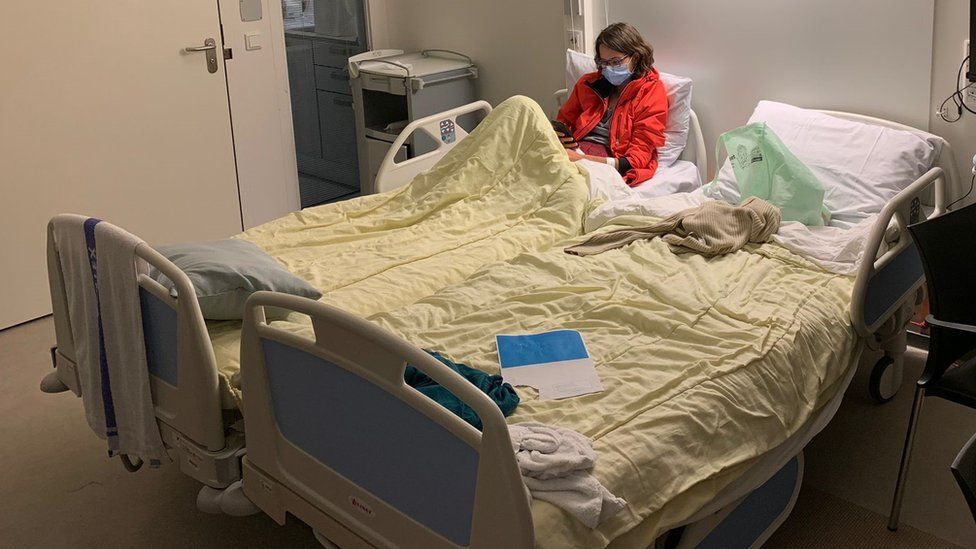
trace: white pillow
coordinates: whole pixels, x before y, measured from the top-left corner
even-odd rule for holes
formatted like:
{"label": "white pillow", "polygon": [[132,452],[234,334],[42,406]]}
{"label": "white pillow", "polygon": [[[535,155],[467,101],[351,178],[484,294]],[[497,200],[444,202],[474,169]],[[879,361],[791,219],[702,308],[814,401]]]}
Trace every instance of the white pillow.
{"label": "white pillow", "polygon": [[[832,215],[831,226],[848,228],[881,211],[885,204],[933,166],[941,151],[941,140],[933,135],[916,133],[838,118],[815,111],[770,101],[760,101],[748,122],[765,122],[776,133],[795,156],[809,166],[825,187],[824,204]],[[707,196],[735,203],[739,203],[740,195],[731,166],[726,159],[714,183],[705,187]]]}
{"label": "white pillow", "polygon": [[[690,125],[692,83],[691,79],[660,72],[660,77],[667,93],[669,104],[668,118],[665,133],[665,145],[658,150],[660,166],[671,166],[676,162],[686,146]],[[595,60],[591,56],[568,49],[566,61],[566,87],[571,93],[578,79],[586,74],[597,71]]]}

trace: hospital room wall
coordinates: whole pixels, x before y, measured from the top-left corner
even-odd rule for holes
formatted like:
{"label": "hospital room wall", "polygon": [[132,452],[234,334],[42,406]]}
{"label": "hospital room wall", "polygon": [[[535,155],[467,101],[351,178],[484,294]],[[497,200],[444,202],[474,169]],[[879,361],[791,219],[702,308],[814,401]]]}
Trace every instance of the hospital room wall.
{"label": "hospital room wall", "polygon": [[552,93],[563,86],[565,61],[563,0],[408,0],[370,0],[370,23],[373,49],[392,48],[415,51],[425,48],[441,48],[455,50],[471,56],[479,68],[480,74],[476,84],[479,96],[495,105],[513,95],[520,94],[534,98],[548,112],[554,108]]}
{"label": "hospital room wall", "polygon": [[[969,0],[936,0],[935,11],[931,91],[932,101],[930,131],[947,139],[954,149],[964,192],[969,186],[973,156],[976,152],[976,116],[968,113],[958,122],[950,124],[943,121],[935,114],[946,97],[955,90],[955,82],[958,70],[963,57],[963,44],[969,37]],[[969,107],[976,109],[976,104],[970,104]],[[971,196],[967,203],[971,203],[974,197]]]}
{"label": "hospital room wall", "polygon": [[712,147],[720,133],[743,124],[759,100],[770,99],[807,107],[856,112],[890,119],[925,129],[930,124],[934,0],[900,1],[898,9],[891,9],[891,0],[821,0],[817,2],[746,0],[731,4],[722,0],[654,0],[612,0],[609,4],[609,20],[634,23],[654,45],[657,68],[694,79],[693,104],[702,121],[707,149]]}

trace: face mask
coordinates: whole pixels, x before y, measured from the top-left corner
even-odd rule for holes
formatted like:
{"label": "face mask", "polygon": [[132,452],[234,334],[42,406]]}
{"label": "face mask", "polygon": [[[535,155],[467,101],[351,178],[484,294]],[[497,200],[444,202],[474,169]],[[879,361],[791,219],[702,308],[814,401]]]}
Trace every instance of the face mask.
{"label": "face mask", "polygon": [[618,86],[630,79],[634,72],[629,69],[628,64],[623,64],[617,67],[608,66],[603,68],[602,73],[604,77],[614,86]]}

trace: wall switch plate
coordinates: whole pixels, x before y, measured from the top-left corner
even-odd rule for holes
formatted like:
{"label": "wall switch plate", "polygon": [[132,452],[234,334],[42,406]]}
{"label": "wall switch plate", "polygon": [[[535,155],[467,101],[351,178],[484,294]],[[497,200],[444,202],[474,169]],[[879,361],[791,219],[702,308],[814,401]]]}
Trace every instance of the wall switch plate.
{"label": "wall switch plate", "polygon": [[258,50],[262,48],[261,38],[261,34],[256,32],[251,33],[244,33],[245,43],[245,49],[248,51]]}
{"label": "wall switch plate", "polygon": [[583,41],[583,35],[582,31],[578,30],[569,29],[567,32],[567,41],[570,48],[578,52],[584,52]]}

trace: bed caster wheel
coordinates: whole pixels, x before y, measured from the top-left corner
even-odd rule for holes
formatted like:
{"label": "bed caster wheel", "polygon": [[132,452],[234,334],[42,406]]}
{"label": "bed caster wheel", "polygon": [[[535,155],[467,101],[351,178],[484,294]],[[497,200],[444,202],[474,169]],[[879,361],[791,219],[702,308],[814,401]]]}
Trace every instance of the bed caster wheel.
{"label": "bed caster wheel", "polygon": [[877,361],[872,370],[869,382],[869,392],[872,399],[878,404],[886,403],[893,399],[897,393],[902,381],[902,371],[901,366],[895,358],[886,354]]}
{"label": "bed caster wheel", "polygon": [[59,379],[56,371],[54,371],[45,376],[40,383],[40,389],[42,392],[51,394],[64,392],[70,389]]}
{"label": "bed caster wheel", "polygon": [[212,514],[225,514],[231,516],[249,516],[257,513],[261,510],[244,494],[242,482],[238,481],[223,489],[215,489],[208,486],[202,487],[197,497],[197,506],[200,511]]}

